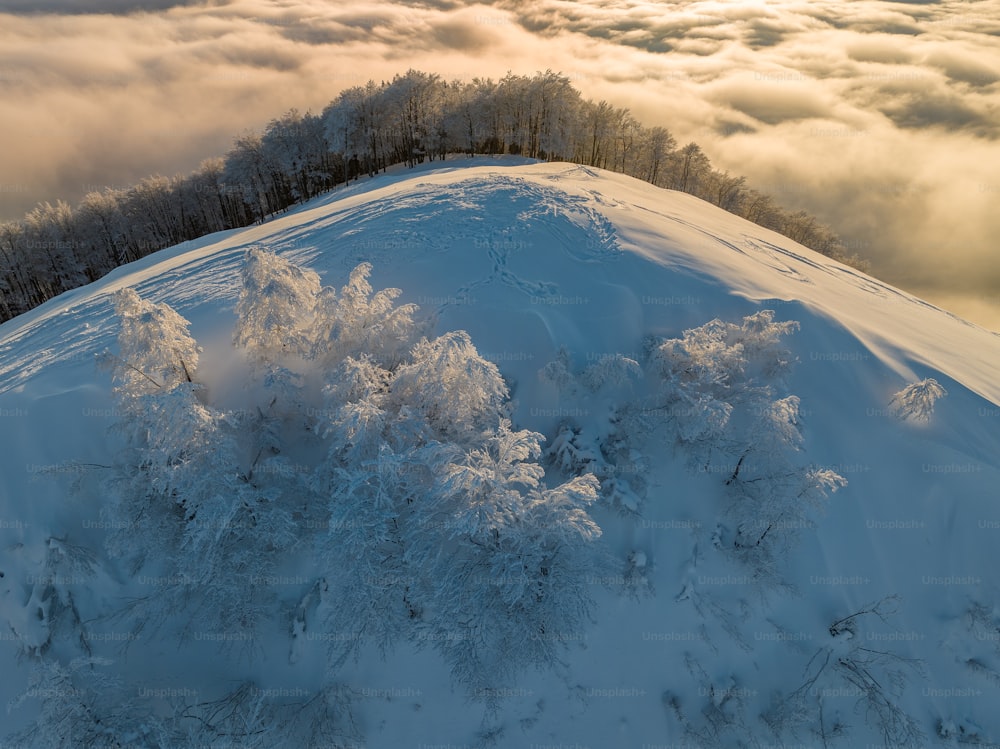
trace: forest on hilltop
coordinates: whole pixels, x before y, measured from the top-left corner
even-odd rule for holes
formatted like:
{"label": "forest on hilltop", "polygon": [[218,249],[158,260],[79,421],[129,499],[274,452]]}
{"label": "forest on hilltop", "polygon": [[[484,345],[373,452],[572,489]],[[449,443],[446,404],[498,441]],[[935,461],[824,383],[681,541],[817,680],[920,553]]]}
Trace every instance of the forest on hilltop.
{"label": "forest on hilltop", "polygon": [[267,124],[262,134],[248,132],[238,136],[226,156],[207,159],[194,173],[178,177],[151,176],[128,188],[108,188],[88,193],[75,208],[62,201],[41,203],[21,220],[0,223],[0,321],[10,319],[66,291],[94,281],[119,266],[178,243],[223,230],[251,225],[366,173],[371,176],[392,166],[445,158],[447,154],[486,155],[508,154],[549,161],[568,161],[627,174],[661,187],[687,192],[829,256],[864,269],[864,261],[848,252],[835,233],[808,213],[783,209],[769,196],[748,186],[745,177],[717,170],[696,142],[680,146],[666,127],[644,127],[628,109],[584,99],[566,76],[549,71],[531,76],[509,74],[500,80],[447,81],[435,74],[411,70],[388,81],[345,89],[319,115],[291,110]]}

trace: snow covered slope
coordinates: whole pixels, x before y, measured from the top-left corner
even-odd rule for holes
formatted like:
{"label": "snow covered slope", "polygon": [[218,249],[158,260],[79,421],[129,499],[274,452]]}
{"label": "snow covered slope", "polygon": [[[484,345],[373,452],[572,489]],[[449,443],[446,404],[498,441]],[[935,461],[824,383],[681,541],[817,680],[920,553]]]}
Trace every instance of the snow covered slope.
{"label": "snow covered slope", "polygon": [[[127,286],[182,313],[203,349],[201,370],[210,383],[224,381],[232,364],[231,335],[244,253],[258,245],[317,271],[325,284],[340,286],[358,263],[371,262],[374,288],[395,287],[434,319],[435,333],[465,329],[483,357],[496,363],[513,390],[513,423],[554,439],[567,421],[583,435],[607,433],[609,395],[559,389],[538,372],[565,350],[570,369],[578,373],[610,353],[644,361],[651,340],[673,339],[716,318],[735,324],[763,309],[800,326],[783,340],[797,360],[781,391],[798,397],[803,455],[847,480],[799,530],[780,566],[781,586],[760,586],[716,549],[731,464],[699,463],[660,432],[634,436],[636,486],[644,496],[637,515],[600,507],[594,513],[610,550],[622,561],[622,580],[595,581],[596,620],[565,634],[564,665],[525,677],[490,714],[454,684],[434,652],[403,643],[383,659],[369,652],[339,676],[363,695],[352,715],[365,746],[641,747],[885,745],[898,736],[884,727],[896,708],[914,718],[927,746],[1000,743],[1000,588],[996,574],[1000,519],[1000,337],[686,194],[662,190],[620,175],[574,165],[477,160],[440,163],[357,183],[264,224],[208,237],[157,253],[0,326],[0,650],[3,697],[14,698],[26,685],[28,661],[15,657],[36,630],[38,584],[52,537],[101,551],[100,495],[71,492],[67,462],[107,465],[115,456],[108,427],[116,417],[108,376],[95,367],[94,355],[116,343],[111,293]],[[163,671],[150,689],[177,688],[211,700],[225,684],[248,675],[291,694],[315,688],[315,674],[280,659],[282,630],[276,626],[274,643],[252,660],[232,658],[232,674],[213,673],[191,650],[178,657],[175,644],[107,628],[92,649],[122,662],[122,678]],[[107,614],[128,574],[101,557],[96,578],[65,580],[84,619]],[[893,395],[930,377],[947,391],[927,420],[894,417]],[[637,568],[652,592],[631,598],[620,590]],[[34,718],[37,693],[7,717],[14,728]],[[890,709],[870,687],[869,676],[883,684]],[[821,702],[823,715],[796,720]],[[115,639],[134,639],[126,657]]]}

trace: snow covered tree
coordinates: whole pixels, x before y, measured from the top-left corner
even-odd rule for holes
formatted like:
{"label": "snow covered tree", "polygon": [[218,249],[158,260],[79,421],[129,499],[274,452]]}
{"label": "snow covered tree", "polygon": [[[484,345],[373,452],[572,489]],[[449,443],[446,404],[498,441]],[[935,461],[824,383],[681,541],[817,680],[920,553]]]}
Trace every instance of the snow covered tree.
{"label": "snow covered tree", "polygon": [[711,163],[698,144],[692,142],[669,154],[667,161],[667,186],[673,189],[700,196],[700,191],[711,170]]}
{"label": "snow covered tree", "polygon": [[[125,417],[120,424],[131,446],[144,454],[137,464],[143,468],[166,467],[182,463],[184,444],[189,435],[197,435],[210,421],[209,415],[197,398],[201,386],[193,380],[199,360],[199,347],[189,332],[189,323],[166,304],[141,299],[133,289],[126,287],[115,294],[115,309],[120,324],[117,355],[105,353],[101,362],[112,371],[115,395]],[[150,476],[150,486],[157,486],[160,476]],[[174,428],[163,428],[171,423]]]}
{"label": "snow covered tree", "polygon": [[755,190],[747,190],[739,215],[758,225],[775,230],[779,228],[779,218],[780,210],[771,197]]}
{"label": "snow covered tree", "polygon": [[302,499],[304,483],[301,474],[288,466],[280,455],[262,455],[252,441],[248,452],[239,439],[245,427],[243,420],[231,421],[219,416],[209,442],[192,442],[184,470],[178,472],[173,490],[182,501],[185,514],[177,552],[168,569],[166,599],[172,598],[182,605],[189,621],[184,636],[197,627],[234,634],[233,640],[247,646],[255,639],[258,627],[271,613],[276,594],[263,581],[274,578],[286,552],[297,543],[297,526],[293,518],[294,505]]}
{"label": "snow covered tree", "polygon": [[[97,568],[96,553],[63,537],[49,536],[40,551],[20,542],[4,549],[0,558],[0,621],[6,632],[18,642],[19,654],[35,657],[45,656],[53,643],[59,643],[60,650],[68,646],[85,655],[91,654],[86,629],[78,605],[80,597],[86,597],[88,586]],[[41,556],[41,563],[30,558]]]}
{"label": "snow covered tree", "polygon": [[128,238],[126,222],[121,210],[122,196],[115,190],[107,190],[100,192],[90,192],[83,199],[78,208],[77,214],[81,221],[83,234],[93,241],[93,252],[105,251],[108,255],[108,267],[112,268],[134,259],[128,251]]}
{"label": "snow covered tree", "polygon": [[132,427],[131,419],[151,424],[146,439],[128,445],[110,482],[113,498],[103,513],[113,530],[109,536],[109,551],[130,561],[134,570],[143,569],[154,583],[152,593],[134,609],[141,626],[159,627],[170,617],[183,617],[182,637],[202,629],[242,634],[244,643],[252,641],[255,628],[265,614],[271,591],[252,582],[272,574],[280,552],[295,540],[290,512],[283,500],[295,488],[282,473],[265,471],[241,450],[241,424],[232,424],[226,416],[199,403],[188,388],[178,387],[168,393],[146,396],[144,413],[123,416],[125,429]]}
{"label": "snow covered tree", "polygon": [[592,392],[596,392],[604,388],[618,388],[629,384],[643,375],[638,362],[621,354],[614,354],[601,356],[598,361],[588,366],[582,373],[581,380],[585,387]]}
{"label": "snow covered tree", "polygon": [[542,484],[543,470],[535,461],[541,453],[539,433],[513,430],[505,419],[483,445],[461,454],[449,449],[437,449],[433,468],[438,479],[430,494],[413,502],[414,517],[405,534],[407,561],[429,584],[429,610],[434,614],[420,623],[420,638],[433,643],[450,665],[456,678],[470,689],[473,696],[485,699],[526,668],[552,665],[565,642],[576,638],[588,619],[593,600],[588,579],[604,570],[605,559],[595,543],[602,533],[585,510],[597,499],[597,480],[589,474],[548,490]]}
{"label": "snow covered tree", "polygon": [[642,418],[663,418],[697,470],[707,470],[713,464],[723,468],[729,505],[725,512],[733,527],[723,544],[754,571],[762,582],[774,581],[778,577],[777,556],[789,548],[798,531],[808,526],[808,511],[847,482],[833,471],[803,464],[800,457],[803,442],[798,397],[791,395],[779,396],[794,358],[781,339],[798,327],[796,322],[775,322],[773,310],[764,310],[744,318],[740,324],[715,320],[698,328],[686,330],[681,338],[662,341],[653,348],[649,363],[662,382],[656,406],[642,409]]}
{"label": "snow covered tree", "polygon": [[[151,576],[161,582],[143,610],[143,619],[158,624],[169,612],[186,611],[190,620],[238,631],[253,630],[268,592],[252,585],[252,578],[266,574],[282,549],[292,541],[290,510],[281,502],[286,492],[295,492],[294,483],[278,473],[261,471],[264,460],[276,465],[280,458],[247,441],[267,430],[248,428],[247,417],[226,415],[204,402],[205,392],[193,378],[198,360],[198,347],[188,333],[188,322],[166,305],[141,300],[131,288],[118,293],[116,308],[120,318],[119,355],[110,359],[122,414],[119,427],[126,437],[126,447],[110,481],[113,499],[103,510],[113,530],[108,541],[112,553],[126,557],[136,570],[147,564],[166,565],[165,574]],[[244,325],[245,343],[255,350],[264,350],[270,341],[256,341]]]}
{"label": "snow covered tree", "polygon": [[799,399],[795,396],[788,396],[761,406],[746,442],[726,483],[732,496],[729,513],[735,527],[733,546],[738,556],[764,579],[776,577],[775,555],[787,549],[800,530],[809,526],[808,511],[822,506],[822,499],[847,484],[846,480],[830,469],[799,465],[797,457],[802,445],[799,418]]}
{"label": "snow covered tree", "polygon": [[719,172],[713,169],[707,176],[704,187],[704,192],[708,201],[729,212],[738,214],[745,196],[746,178],[742,176],[733,176],[726,172]]}
{"label": "snow covered tree", "polygon": [[27,214],[22,222],[25,256],[19,259],[25,266],[29,275],[44,280],[44,284],[50,288],[50,296],[94,280],[88,276],[86,264],[78,253],[80,237],[72,208],[61,200],[54,205],[45,201]]}
{"label": "snow covered tree", "polygon": [[331,665],[336,668],[363,644],[372,643],[385,653],[398,641],[411,635],[413,620],[420,616],[423,606],[422,571],[407,565],[402,534],[407,518],[407,507],[425,491],[427,475],[414,451],[398,453],[381,441],[375,455],[365,460],[342,463],[323,469],[318,476],[318,492],[328,498],[327,532],[319,537],[317,549],[328,573],[324,579],[324,591],[318,612],[325,631],[335,633],[329,642]]}
{"label": "snow covered tree", "polygon": [[175,184],[176,180],[161,176],[147,177],[127,190],[123,197],[122,210],[129,222],[130,241],[139,251],[136,256],[145,255],[157,249],[181,242],[185,239],[180,208],[176,200]]}
{"label": "snow covered tree", "polygon": [[928,422],[934,411],[934,407],[937,400],[947,395],[947,391],[934,378],[928,378],[923,380],[910,384],[895,394],[891,400],[889,406],[893,414],[902,421]]}
{"label": "snow covered tree", "polygon": [[311,357],[325,367],[333,367],[348,357],[360,357],[363,353],[380,365],[391,369],[399,364],[420,336],[421,329],[412,318],[418,307],[413,304],[396,305],[395,301],[401,293],[400,289],[388,288],[374,293],[368,279],[372,270],[371,263],[361,263],[351,272],[348,283],[342,287],[339,296],[333,287],[323,287],[317,298],[311,334],[314,347]]}
{"label": "snow covered tree", "polygon": [[627,419],[621,418],[630,411],[635,383],[643,376],[642,368],[635,360],[620,354],[604,354],[577,374],[573,372],[568,350],[561,348],[554,359],[539,371],[539,376],[557,387],[561,398],[568,398],[567,405],[570,414],[579,398],[584,398],[591,409],[607,415],[606,419],[589,419],[582,423],[573,418],[565,419],[545,454],[565,475],[576,476],[592,472],[600,481],[602,501],[619,512],[629,514],[639,512],[645,484],[635,469],[642,457],[630,444]]}
{"label": "snow covered tree", "polygon": [[0,276],[3,280],[0,300],[2,319],[8,319],[42,302],[52,291],[46,274],[41,276],[30,272],[26,262],[28,253],[25,227],[21,223],[9,221],[0,223]]}
{"label": "snow covered tree", "polygon": [[215,429],[214,419],[199,399],[200,387],[193,379],[199,359],[198,345],[190,335],[188,322],[167,305],[141,299],[131,288],[116,292],[115,307],[120,324],[117,355],[105,354],[103,363],[112,370],[115,394],[122,416],[116,426],[126,439],[126,450],[112,481],[115,488],[112,501],[103,510],[118,531],[110,536],[111,548],[119,553],[131,555],[137,565],[141,565],[145,553],[177,541],[180,529],[175,520],[185,517],[185,498],[178,494],[180,475],[190,464],[190,445],[209,442]]}
{"label": "snow covered tree", "polygon": [[150,713],[140,714],[134,696],[122,688],[121,682],[105,669],[114,663],[101,658],[75,658],[64,664],[52,658],[36,662],[31,672],[28,689],[7,709],[18,708],[37,699],[39,706],[39,716],[33,724],[10,738],[19,747],[35,747],[72,746],[83,747],[135,745],[139,746],[162,747],[168,745],[163,723]]}
{"label": "snow covered tree", "polygon": [[385,398],[392,375],[363,354],[359,359],[348,357],[329,375],[324,392],[325,407],[315,427],[327,445],[326,459],[317,467],[312,477],[312,487],[322,503],[325,532],[318,535],[316,549],[326,571],[317,612],[327,632],[337,633],[329,642],[331,661],[335,667],[364,643],[373,643],[385,651],[407,631],[408,620],[415,615],[415,583],[404,563],[401,530],[406,506],[425,489],[426,471],[422,480],[415,471],[421,465],[405,432],[396,439],[391,433],[402,417]]}
{"label": "snow covered tree", "polygon": [[236,310],[237,321],[234,333],[234,345],[244,350],[257,366],[269,363],[279,366],[287,357],[305,357],[311,354],[313,345],[310,328],[312,315],[320,289],[320,278],[315,272],[302,268],[258,247],[247,249],[242,271],[242,286]]}
{"label": "snow covered tree", "polygon": [[261,137],[257,133],[248,132],[236,139],[233,146],[225,157],[225,170],[223,176],[225,182],[239,187],[241,200],[249,207],[254,221],[262,221],[267,215],[276,211],[281,207],[275,195],[274,173],[268,165]]}
{"label": "snow covered tree", "polygon": [[681,338],[665,340],[656,347],[651,356],[652,366],[661,379],[663,401],[658,409],[675,425],[679,441],[689,447],[702,446],[697,456],[704,457],[704,448],[724,439],[731,431],[729,427],[735,409],[740,406],[746,411],[768,407],[774,384],[779,384],[793,361],[792,355],[781,343],[781,337],[796,329],[798,324],[792,321],[776,324],[773,311],[765,310],[746,317],[738,324],[714,320],[698,328],[686,330]]}
{"label": "snow covered tree", "polygon": [[166,304],[159,304],[141,299],[133,289],[127,288],[117,292],[114,299],[116,312],[121,326],[118,338],[119,350],[113,370],[117,394],[127,402],[150,393],[166,393],[182,383],[192,383],[199,359],[198,346],[189,333],[189,323]]}
{"label": "snow covered tree", "polygon": [[309,113],[302,115],[294,108],[268,124],[261,139],[261,147],[265,162],[271,166],[276,197],[284,206],[307,200],[333,184],[334,166],[324,132],[324,127],[322,119]]}
{"label": "snow covered tree", "polygon": [[668,159],[676,147],[676,141],[670,132],[664,127],[654,127],[640,133],[640,143],[635,176],[640,178],[652,184],[662,186],[663,178]]}
{"label": "snow covered tree", "polygon": [[[475,650],[487,643],[509,654],[499,659],[508,677],[532,662],[549,664],[566,639],[558,634],[584,625],[591,598],[585,579],[604,559],[593,543],[601,533],[584,510],[597,496],[594,476],[583,476],[553,490],[542,487],[539,434],[513,431],[505,416],[507,389],[496,366],[479,355],[466,332],[458,331],[419,341],[404,353],[398,346],[416,331],[407,309],[393,308],[390,295],[371,294],[365,266],[357,269],[339,297],[328,297],[328,325],[341,333],[317,338],[345,357],[327,371],[322,414],[315,427],[328,447],[327,457],[314,473],[313,490],[325,499],[327,533],[318,537],[320,556],[327,563],[316,611],[326,630],[337,634],[329,649],[335,666],[367,641],[387,649],[402,636],[440,649],[464,684],[478,688],[501,674]],[[525,632],[535,633],[529,656],[515,659],[512,654]],[[499,578],[503,602],[494,601]],[[298,628],[310,626],[304,617]]]}
{"label": "snow covered tree", "polygon": [[453,331],[430,341],[422,340],[413,348],[412,361],[399,368],[390,388],[390,400],[398,405],[406,404],[423,416],[434,430],[452,440],[463,442],[497,429],[502,406],[508,395],[507,387],[495,364],[484,359],[479,355],[466,331]]}
{"label": "snow covered tree", "polygon": [[[393,164],[408,164],[462,150],[467,155],[508,153],[548,160],[565,159],[634,176],[658,186],[684,190],[846,263],[865,269],[865,260],[850,254],[833,232],[807,213],[781,210],[769,197],[747,187],[743,177],[715,170],[697,143],[678,148],[673,136],[663,126],[644,128],[626,108],[583,100],[565,75],[548,70],[529,76],[508,75],[498,82],[487,79],[446,83],[433,74],[411,70],[390,80],[347,88],[317,116],[292,110],[270,121],[262,134],[247,132],[237,136],[225,157],[207,160],[190,176],[146,178],[133,187],[89,193],[75,209],[64,203],[41,204],[18,222],[0,228],[0,320],[13,316],[59,293],[98,278],[116,266],[162,248],[218,230],[249,225],[365,172],[371,176]],[[18,239],[14,244],[4,243],[3,235]]]}
{"label": "snow covered tree", "polygon": [[577,158],[588,165],[603,168],[608,168],[608,157],[613,151],[613,140],[614,136],[613,121],[615,114],[613,106],[603,99],[598,103],[587,101],[581,105],[581,136],[578,140]]}
{"label": "snow covered tree", "polygon": [[372,80],[364,86],[355,86],[344,90],[323,112],[321,116],[325,124],[325,132],[333,150],[342,153],[346,157],[356,155],[363,160],[365,169],[372,177],[378,170],[387,166],[385,157],[387,120],[385,116],[384,85],[380,87]]}
{"label": "snow covered tree", "polygon": [[443,83],[437,75],[424,73],[410,69],[405,75],[397,75],[382,91],[387,129],[387,139],[390,145],[392,161],[412,166],[422,159],[426,153],[432,136],[439,127],[441,102],[443,97]]}
{"label": "snow covered tree", "polygon": [[161,394],[147,394],[137,401],[121,401],[122,417],[116,426],[127,440],[110,483],[112,500],[101,510],[113,531],[109,536],[109,547],[113,554],[131,559],[136,570],[142,566],[148,554],[155,558],[161,551],[177,546],[183,531],[183,522],[192,515],[191,498],[187,496],[188,485],[206,465],[196,465],[193,453],[196,446],[207,452],[217,433],[217,421],[213,414],[200,403],[191,389],[179,387]]}

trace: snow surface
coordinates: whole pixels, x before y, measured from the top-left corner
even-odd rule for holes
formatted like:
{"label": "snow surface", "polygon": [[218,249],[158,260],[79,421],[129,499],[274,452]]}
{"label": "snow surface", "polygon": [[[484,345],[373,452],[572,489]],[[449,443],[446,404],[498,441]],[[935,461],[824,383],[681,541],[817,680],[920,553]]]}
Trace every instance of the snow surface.
{"label": "snow surface", "polygon": [[[667,695],[674,695],[690,718],[727,695],[743,702],[747,745],[784,745],[757,720],[775,698],[803,683],[807,663],[834,621],[888,595],[901,597],[896,614],[864,632],[868,644],[923,661],[898,703],[919,721],[930,745],[953,745],[938,736],[938,724],[980,732],[980,743],[1000,742],[1000,623],[996,555],[1000,534],[1000,338],[919,299],[686,194],[659,189],[629,177],[579,166],[481,158],[428,164],[340,189],[259,226],[217,234],[156,253],[0,326],[0,671],[3,702],[24,690],[26,662],[15,656],[35,636],[28,597],[50,536],[100,547],[99,496],[73,495],[62,467],[69,461],[105,466],[114,443],[106,432],[114,417],[108,374],[97,370],[93,356],[116,342],[110,294],[130,285],[144,298],[167,302],[191,321],[207,378],[226,376],[241,260],[247,247],[261,245],[318,271],[325,284],[341,286],[358,262],[372,262],[374,288],[400,287],[403,301],[437,315],[436,333],[463,328],[513,387],[515,425],[555,437],[560,422],[605,420],[600,403],[562,398],[537,373],[565,346],[578,370],[612,352],[639,358],[645,336],[669,338],[716,318],[735,322],[763,308],[802,326],[786,342],[798,359],[787,389],[799,398],[808,460],[839,472],[848,482],[803,531],[783,570],[792,589],[761,597],[711,555],[713,477],[690,471],[670,444],[644,445],[648,490],[640,519],[596,512],[611,550],[648,578],[654,595],[634,600],[600,587],[597,620],[567,634],[566,663],[555,671],[527,675],[495,716],[487,716],[454,685],[434,652],[402,646],[383,660],[369,653],[341,677],[367,694],[356,717],[370,747],[479,746],[482,725],[501,729],[496,747],[673,747],[698,745],[683,731]],[[143,634],[129,650],[122,674],[160,673],[158,684],[195,689],[209,697],[239,676],[287,690],[314,685],[318,666],[308,660],[289,664],[287,632],[278,630],[260,657],[233,661],[222,676],[210,647],[186,651]],[[946,391],[926,421],[895,419],[890,402],[903,388],[932,376]],[[127,574],[101,559],[102,573],[82,587],[80,607],[92,616],[106,612]],[[854,727],[844,746],[880,745],[849,689],[828,699]],[[0,720],[12,729],[31,719],[31,700]],[[976,601],[992,613],[973,627],[965,614]],[[94,651],[121,658],[111,633]],[[807,735],[802,746],[823,745]]]}

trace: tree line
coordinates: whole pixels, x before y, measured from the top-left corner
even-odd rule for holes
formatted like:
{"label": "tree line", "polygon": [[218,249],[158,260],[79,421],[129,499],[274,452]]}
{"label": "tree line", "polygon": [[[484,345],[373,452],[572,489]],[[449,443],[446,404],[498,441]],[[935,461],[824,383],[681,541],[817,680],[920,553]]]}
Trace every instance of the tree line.
{"label": "tree line", "polygon": [[661,187],[684,191],[841,261],[865,265],[857,256],[850,256],[835,233],[806,212],[784,210],[770,196],[749,187],[745,178],[715,169],[696,142],[680,146],[667,128],[642,126],[628,109],[584,99],[566,76],[549,71],[531,76],[509,74],[499,80],[447,81],[435,74],[411,70],[388,81],[344,89],[319,115],[291,110],[268,123],[261,134],[249,132],[237,137],[226,156],[207,159],[188,176],[146,178],[130,187],[90,191],[75,208],[62,201],[42,203],[18,221],[0,223],[0,321],[10,319],[67,290],[92,282],[116,267],[173,245],[218,231],[248,226],[364,174],[372,176],[392,166],[445,158],[446,154],[488,155],[511,154],[549,161],[568,161],[627,174]]}

